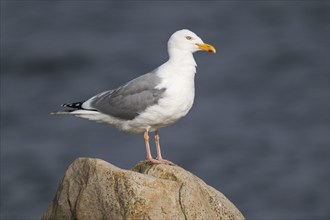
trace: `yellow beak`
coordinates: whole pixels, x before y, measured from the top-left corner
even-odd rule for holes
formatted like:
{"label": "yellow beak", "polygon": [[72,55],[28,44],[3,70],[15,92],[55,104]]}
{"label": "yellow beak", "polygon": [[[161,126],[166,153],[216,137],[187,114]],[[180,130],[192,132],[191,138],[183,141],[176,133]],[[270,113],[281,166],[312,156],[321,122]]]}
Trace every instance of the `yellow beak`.
{"label": "yellow beak", "polygon": [[196,45],[197,45],[199,49],[212,53],[216,53],[216,50],[212,45],[204,43],[200,44],[197,43]]}

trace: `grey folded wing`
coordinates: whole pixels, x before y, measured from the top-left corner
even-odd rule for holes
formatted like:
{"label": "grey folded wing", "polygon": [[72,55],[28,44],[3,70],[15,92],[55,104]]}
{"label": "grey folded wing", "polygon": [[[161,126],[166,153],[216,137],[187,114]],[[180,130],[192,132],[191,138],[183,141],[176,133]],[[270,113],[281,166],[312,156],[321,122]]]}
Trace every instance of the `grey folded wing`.
{"label": "grey folded wing", "polygon": [[108,91],[98,94],[85,102],[88,103],[89,107],[102,113],[110,115],[121,119],[128,120],[132,120],[147,108],[158,103],[158,102],[163,96],[166,89],[165,88],[159,89],[155,87],[160,83],[160,78],[153,73],[148,73],[137,78],[131,81],[115,90]]}

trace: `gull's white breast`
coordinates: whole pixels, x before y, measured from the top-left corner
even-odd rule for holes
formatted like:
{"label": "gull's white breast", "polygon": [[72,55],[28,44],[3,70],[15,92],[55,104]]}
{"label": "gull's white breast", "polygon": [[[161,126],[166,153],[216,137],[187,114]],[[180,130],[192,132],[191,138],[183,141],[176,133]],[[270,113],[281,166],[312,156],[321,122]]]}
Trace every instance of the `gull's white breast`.
{"label": "gull's white breast", "polygon": [[146,130],[153,131],[172,124],[186,115],[193,105],[195,90],[194,85],[194,81],[196,70],[195,66],[191,65],[183,67],[162,65],[156,74],[161,78],[161,83],[155,88],[161,89],[165,88],[166,89],[164,94],[157,104],[149,107],[142,113],[134,119],[125,123],[122,129],[133,132],[142,132]]}

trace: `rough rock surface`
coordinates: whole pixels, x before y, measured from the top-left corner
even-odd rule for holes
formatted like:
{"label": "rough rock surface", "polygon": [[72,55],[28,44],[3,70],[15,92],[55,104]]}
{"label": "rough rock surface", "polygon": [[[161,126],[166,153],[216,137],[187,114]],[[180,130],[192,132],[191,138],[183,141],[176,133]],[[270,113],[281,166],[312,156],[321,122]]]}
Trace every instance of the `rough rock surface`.
{"label": "rough rock surface", "polygon": [[44,220],[48,219],[65,220],[76,219],[80,220],[115,219],[221,219],[226,220],[235,219],[240,220],[245,218],[240,212],[223,194],[206,184],[200,179],[189,172],[180,167],[160,164],[156,165],[143,161],[139,163],[131,170],[124,170],[119,168],[100,159],[82,158],[78,158],[69,167],[60,185],[53,201],[49,206],[42,218]]}

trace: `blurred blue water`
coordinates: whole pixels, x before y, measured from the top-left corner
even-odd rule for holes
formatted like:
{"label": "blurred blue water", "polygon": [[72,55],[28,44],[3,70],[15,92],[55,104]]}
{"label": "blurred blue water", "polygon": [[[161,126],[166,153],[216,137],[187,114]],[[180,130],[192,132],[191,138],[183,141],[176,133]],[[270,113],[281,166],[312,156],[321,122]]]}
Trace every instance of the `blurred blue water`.
{"label": "blurred blue water", "polygon": [[125,169],[130,168],[145,157],[144,143],[141,135],[132,135],[120,132],[110,126],[72,117],[56,117],[48,114],[59,109],[62,103],[83,100],[98,92],[116,87],[127,81],[155,68],[167,59],[166,44],[169,37],[176,30],[186,28],[193,30],[206,42],[213,44],[217,49],[217,55],[201,53],[195,55],[198,66],[196,80],[196,97],[194,107],[186,117],[173,126],[161,130],[161,141],[164,156],[200,177],[206,182],[222,192],[250,219],[329,219],[329,3],[325,1],[274,1],[160,2],[57,1],[1,1],[1,195],[1,219],[39,219],[54,196],[58,185],[69,164],[78,157],[98,157]]}

